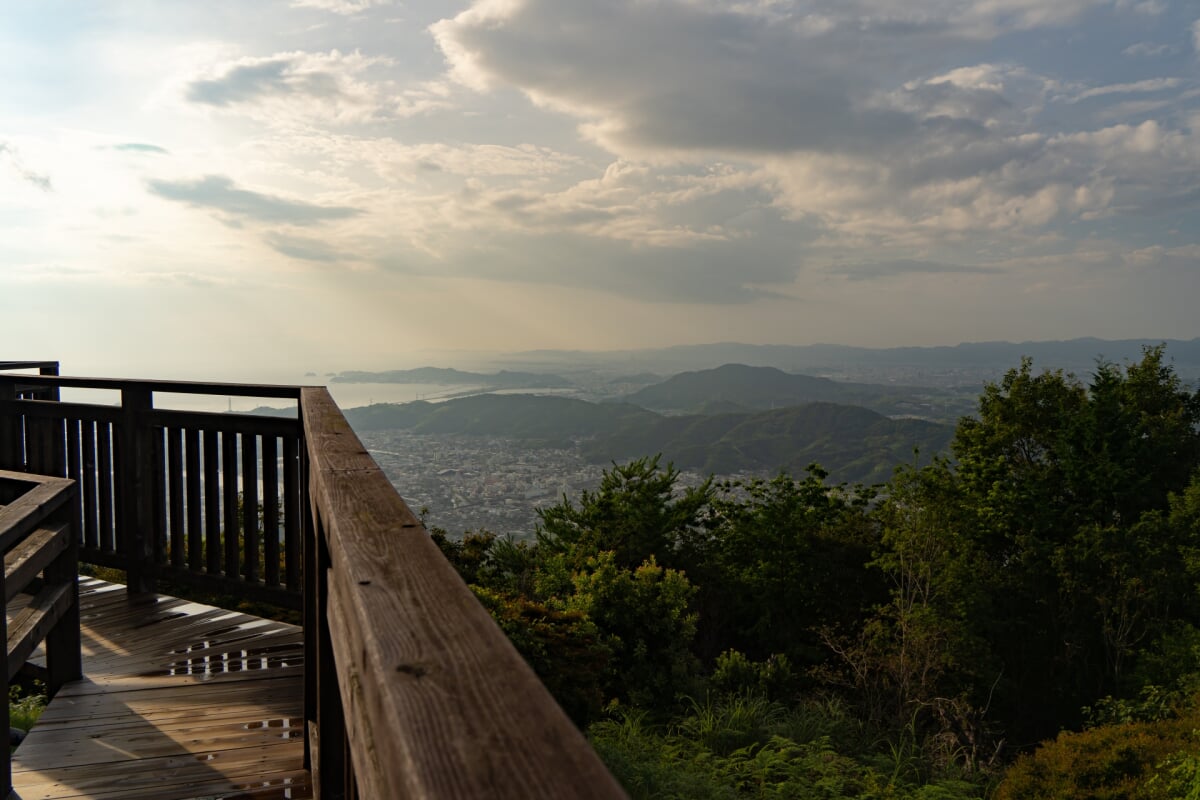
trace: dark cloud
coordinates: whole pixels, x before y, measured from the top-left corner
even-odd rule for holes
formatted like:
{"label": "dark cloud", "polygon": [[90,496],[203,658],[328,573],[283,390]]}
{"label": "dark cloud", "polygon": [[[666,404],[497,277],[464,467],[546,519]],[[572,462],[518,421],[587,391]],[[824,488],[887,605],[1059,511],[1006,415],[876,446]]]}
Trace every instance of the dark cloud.
{"label": "dark cloud", "polygon": [[115,151],[152,154],[168,154],[167,150],[159,146],[151,144],[132,142],[130,143],[123,143],[112,146]]}
{"label": "dark cloud", "polygon": [[898,259],[897,260],[840,265],[829,268],[829,272],[842,275],[851,280],[870,280],[890,278],[910,274],[983,274],[1000,272],[1000,270],[990,267],[974,267],[918,260]]}
{"label": "dark cloud", "polygon": [[259,222],[305,225],[357,216],[362,213],[361,209],[343,206],[325,206],[297,201],[237,188],[229,177],[217,175],[211,175],[189,181],[150,180],[147,184],[149,191],[157,196],[196,208],[205,208],[221,212],[235,221],[243,219]]}
{"label": "dark cloud", "polygon": [[[918,120],[906,111],[874,106],[867,101],[872,88],[869,66],[879,58],[872,44],[896,38],[895,30],[859,31],[852,51],[841,34],[814,36],[759,15],[711,10],[690,4],[623,2],[596,3],[589,0],[528,0],[503,21],[465,16],[433,26],[443,49],[467,79],[473,71],[493,81],[515,85],[540,100],[567,107],[583,117],[596,119],[595,134],[609,146],[677,150],[718,150],[756,153],[869,150],[917,133]],[[913,25],[925,36],[928,27]]]}

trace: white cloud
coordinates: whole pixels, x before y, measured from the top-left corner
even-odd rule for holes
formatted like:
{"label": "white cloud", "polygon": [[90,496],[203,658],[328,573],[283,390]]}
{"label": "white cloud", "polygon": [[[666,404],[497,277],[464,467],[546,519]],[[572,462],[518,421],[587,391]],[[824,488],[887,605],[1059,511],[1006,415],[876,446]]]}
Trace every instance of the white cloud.
{"label": "white cloud", "polygon": [[1146,93],[1154,93],[1176,88],[1183,84],[1180,78],[1156,78],[1127,83],[1114,84],[1092,88],[1079,93],[1070,102],[1077,102],[1088,98],[1113,94]]}
{"label": "white cloud", "polygon": [[311,8],[323,10],[343,15],[349,15],[361,13],[375,7],[391,5],[391,0],[292,0],[291,5],[298,8]]}
{"label": "white cloud", "polygon": [[3,141],[0,141],[0,161],[7,162],[10,172],[23,182],[45,192],[52,191],[52,184],[49,175],[32,170],[27,166],[15,147]]}
{"label": "white cloud", "polygon": [[1161,43],[1148,42],[1142,41],[1129,46],[1122,50],[1122,54],[1135,57],[1158,57],[1168,55],[1176,51],[1172,45]]}

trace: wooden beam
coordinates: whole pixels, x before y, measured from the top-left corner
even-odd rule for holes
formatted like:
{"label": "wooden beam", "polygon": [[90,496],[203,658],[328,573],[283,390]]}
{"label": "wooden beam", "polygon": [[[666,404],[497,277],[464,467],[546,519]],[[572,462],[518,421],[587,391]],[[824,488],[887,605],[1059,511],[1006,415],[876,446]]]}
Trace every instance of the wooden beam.
{"label": "wooden beam", "polygon": [[355,775],[362,797],[617,798],[625,795],[591,748],[445,558],[361,444],[326,390],[305,388],[300,399],[310,462],[312,502],[319,511],[329,555],[327,612]]}

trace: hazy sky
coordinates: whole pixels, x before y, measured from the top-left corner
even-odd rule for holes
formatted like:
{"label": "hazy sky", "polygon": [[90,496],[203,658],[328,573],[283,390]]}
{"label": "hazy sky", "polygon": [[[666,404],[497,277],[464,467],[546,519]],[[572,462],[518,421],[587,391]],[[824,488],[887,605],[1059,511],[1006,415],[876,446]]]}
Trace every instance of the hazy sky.
{"label": "hazy sky", "polygon": [[414,351],[437,349],[621,348],[710,341],[900,345],[995,339],[1195,337],[1200,324],[1200,5],[1188,0],[424,0],[140,0],[5,2],[0,35],[0,358],[59,358],[70,372],[216,375],[271,368],[338,369],[413,366]]}

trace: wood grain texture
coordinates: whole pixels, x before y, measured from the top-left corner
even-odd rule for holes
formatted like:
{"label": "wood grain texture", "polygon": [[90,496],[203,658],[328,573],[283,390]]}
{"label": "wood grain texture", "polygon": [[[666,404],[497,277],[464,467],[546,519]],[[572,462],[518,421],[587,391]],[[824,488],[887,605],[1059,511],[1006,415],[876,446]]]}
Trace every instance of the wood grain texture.
{"label": "wood grain texture", "polygon": [[121,586],[84,578],[79,585],[85,679],[64,685],[13,758],[14,798],[142,798],[160,800],[243,797],[275,800],[312,797],[309,776],[303,765],[302,633],[297,627],[160,595],[128,596]]}
{"label": "wood grain texture", "polygon": [[325,389],[304,389],[301,404],[310,461],[310,491],[329,552],[327,613],[355,773],[362,797],[614,798],[626,796],[597,756],[450,565],[366,451]]}

